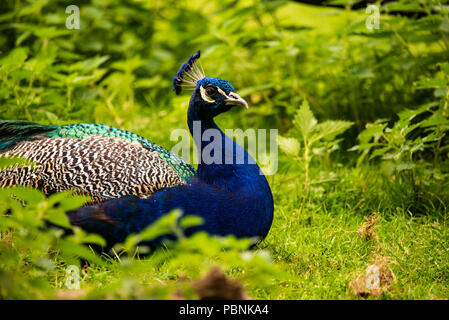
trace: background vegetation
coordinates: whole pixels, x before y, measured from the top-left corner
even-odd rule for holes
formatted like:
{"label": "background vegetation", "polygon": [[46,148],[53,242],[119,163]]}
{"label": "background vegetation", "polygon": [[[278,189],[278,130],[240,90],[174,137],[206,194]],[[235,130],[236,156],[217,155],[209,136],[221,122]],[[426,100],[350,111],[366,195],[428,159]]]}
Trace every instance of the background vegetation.
{"label": "background vegetation", "polygon": [[[172,129],[185,128],[188,94],[176,98],[171,89],[172,77],[188,56],[200,49],[206,74],[230,80],[250,105],[250,110],[234,110],[217,119],[221,128],[279,128],[281,153],[277,173],[268,177],[275,200],[275,217],[269,236],[252,251],[247,240],[220,239],[201,234],[144,258],[135,255],[135,236],[122,245],[125,255],[115,251],[99,256],[82,243],[102,243],[102,239],[75,229],[72,236],[64,238],[59,230],[42,228],[46,221],[69,228],[64,212],[82,205],[85,199],[62,193],[46,199],[40,192],[23,188],[16,190],[5,189],[0,192],[0,297],[5,299],[86,298],[190,298],[207,297],[205,287],[212,286],[217,297],[273,299],[347,299],[351,298],[432,299],[449,297],[449,233],[448,229],[449,131],[449,8],[444,0],[401,0],[378,5],[381,11],[380,29],[369,30],[364,23],[369,15],[363,10],[350,10],[357,1],[332,1],[345,9],[313,7],[289,1],[227,0],[207,1],[79,0],[5,0],[0,3],[0,102],[2,119],[21,119],[50,124],[93,122],[107,124],[137,133],[169,149],[175,142],[169,140]],[[79,5],[81,22],[79,31],[65,28],[66,6]],[[72,264],[80,268],[80,289],[68,290],[66,268]],[[380,288],[366,287],[367,266],[376,266],[380,273]],[[145,234],[151,236],[173,225],[174,213]],[[12,192],[27,201],[25,208],[10,196]],[[408,14],[391,14],[399,10]]]}

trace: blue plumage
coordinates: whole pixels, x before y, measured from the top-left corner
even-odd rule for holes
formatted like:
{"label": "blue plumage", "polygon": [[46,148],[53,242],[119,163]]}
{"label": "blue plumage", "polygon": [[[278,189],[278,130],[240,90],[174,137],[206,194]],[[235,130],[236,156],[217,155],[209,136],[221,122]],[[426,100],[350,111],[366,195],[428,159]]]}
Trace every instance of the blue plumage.
{"label": "blue plumage", "polygon": [[[272,194],[268,182],[253,158],[240,146],[222,132],[212,119],[236,105],[248,107],[246,102],[234,92],[232,85],[223,79],[204,77],[196,81],[196,86],[191,97],[187,117],[190,131],[193,135],[195,124],[199,125],[201,134],[210,129],[215,130],[221,142],[205,141],[199,137],[193,136],[201,159],[196,175],[186,184],[164,189],[155,193],[149,199],[140,199],[136,197],[128,197],[110,200],[99,204],[82,208],[69,214],[70,223],[79,226],[90,232],[100,233],[110,245],[122,241],[131,233],[137,233],[165,214],[176,208],[182,209],[184,215],[197,215],[203,218],[205,224],[185,230],[187,235],[200,230],[216,235],[224,236],[232,234],[238,237],[255,237],[261,239],[266,236],[271,226],[274,211]],[[183,66],[175,79],[182,82],[183,76],[189,69]],[[196,56],[192,56],[187,64],[192,68],[191,62],[199,58],[199,51]],[[203,151],[211,149],[206,158]],[[156,246],[160,243],[157,241],[149,244]],[[214,143],[215,148],[211,148],[210,143]]]}

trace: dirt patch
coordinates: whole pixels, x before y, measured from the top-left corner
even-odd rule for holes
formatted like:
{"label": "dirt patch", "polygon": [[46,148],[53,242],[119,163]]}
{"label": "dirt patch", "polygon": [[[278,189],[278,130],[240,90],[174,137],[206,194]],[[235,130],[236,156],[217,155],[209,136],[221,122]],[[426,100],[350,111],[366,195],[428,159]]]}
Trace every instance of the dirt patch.
{"label": "dirt patch", "polygon": [[358,272],[354,280],[350,282],[349,287],[354,296],[365,297],[373,296],[378,297],[384,292],[389,290],[392,284],[397,279],[390,267],[393,264],[398,265],[398,263],[391,259],[391,258],[384,254],[384,249],[375,231],[381,216],[379,212],[375,212],[366,217],[364,222],[356,232],[358,236],[367,241],[374,240],[378,247],[374,244],[371,249],[371,256],[365,270]]}
{"label": "dirt patch", "polygon": [[0,243],[4,244],[10,247],[12,246],[13,242],[13,232],[9,231],[5,232],[1,232],[0,235]]}
{"label": "dirt patch", "polygon": [[198,295],[201,299],[206,300],[245,300],[250,299],[248,295],[245,291],[242,284],[237,280],[232,279],[226,276],[221,270],[217,268],[213,268],[207,275],[193,283],[193,287]]}
{"label": "dirt patch", "polygon": [[365,270],[358,274],[354,280],[349,285],[353,295],[365,298],[371,296],[378,297],[385,291],[389,290],[392,283],[397,279],[390,267],[393,264],[398,264],[388,256],[376,255],[370,259]]}
{"label": "dirt patch", "polygon": [[354,230],[346,231],[341,228],[341,227],[336,230],[329,233],[329,237],[340,232],[349,233],[356,233],[361,238],[367,241],[375,240],[382,250],[382,246],[376,233],[374,232],[377,227],[381,216],[379,212],[375,212],[370,215],[365,217],[364,218],[364,222],[358,230]]}
{"label": "dirt patch", "polygon": [[378,237],[375,232],[375,229],[380,219],[380,214],[379,212],[375,212],[370,215],[364,218],[366,220],[365,221],[357,231],[356,231],[359,236],[364,239],[368,241],[370,240],[374,240],[379,243]]}
{"label": "dirt patch", "polygon": [[[197,295],[203,300],[246,300],[250,299],[249,295],[245,291],[242,284],[238,280],[232,279],[225,275],[223,271],[218,268],[214,267],[203,277],[195,281],[191,281],[191,285]],[[182,291],[178,290],[172,295],[171,299],[178,300],[184,300],[185,298]]]}

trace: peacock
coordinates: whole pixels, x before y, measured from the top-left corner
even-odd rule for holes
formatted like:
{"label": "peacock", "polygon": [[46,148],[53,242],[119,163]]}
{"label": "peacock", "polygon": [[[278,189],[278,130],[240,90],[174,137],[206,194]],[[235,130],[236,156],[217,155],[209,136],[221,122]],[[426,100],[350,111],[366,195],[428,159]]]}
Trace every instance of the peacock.
{"label": "peacock", "polygon": [[[203,224],[185,230],[186,237],[200,230],[213,235],[244,237],[263,239],[268,233],[272,223],[274,208],[272,193],[266,178],[255,161],[244,149],[223,133],[214,121],[214,117],[229,110],[234,106],[248,107],[246,101],[237,94],[230,82],[219,78],[206,77],[198,61],[200,50],[183,64],[173,80],[173,90],[179,95],[185,87],[193,90],[187,113],[187,124],[197,147],[199,162],[197,170],[179,157],[165,149],[133,133],[104,125],[92,124],[79,124],[63,126],[48,126],[22,121],[0,121],[0,156],[16,156],[30,160],[35,163],[35,167],[19,166],[0,170],[0,186],[25,185],[37,188],[48,194],[64,190],[74,190],[91,196],[93,203],[67,214],[71,224],[80,227],[86,231],[99,234],[106,240],[108,247],[125,240],[129,234],[138,233],[164,215],[175,209],[181,209],[182,215],[196,215],[202,218]],[[150,246],[159,246],[164,237],[146,243]],[[211,129],[214,134],[209,140],[204,138]]]}
{"label": "peacock", "polygon": [[[256,162],[245,150],[232,139],[224,134],[214,122],[214,117],[229,110],[234,106],[248,107],[246,101],[238,95],[232,85],[227,81],[219,78],[207,77],[197,62],[200,56],[199,50],[181,67],[173,81],[173,87],[176,94],[180,94],[183,87],[189,87],[193,89],[187,113],[187,124],[197,147],[199,163],[196,174],[186,183],[170,187],[157,191],[147,198],[141,198],[131,195],[84,207],[68,214],[71,223],[87,231],[102,235],[109,245],[124,241],[129,234],[139,232],[164,215],[175,209],[181,209],[183,216],[192,215],[201,216],[203,224],[185,230],[185,235],[189,236],[198,231],[204,231],[212,235],[224,236],[231,235],[259,240],[267,236],[272,223],[274,208],[273,198],[269,184]],[[160,246],[165,236],[145,243],[151,247]],[[212,132],[213,138],[207,139],[208,133]],[[197,127],[199,132],[194,132]]]}

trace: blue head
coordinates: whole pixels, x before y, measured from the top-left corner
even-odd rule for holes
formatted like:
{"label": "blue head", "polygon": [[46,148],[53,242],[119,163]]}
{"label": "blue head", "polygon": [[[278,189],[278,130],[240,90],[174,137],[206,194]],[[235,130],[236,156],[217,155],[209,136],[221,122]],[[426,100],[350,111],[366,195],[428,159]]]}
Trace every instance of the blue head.
{"label": "blue head", "polygon": [[197,63],[200,56],[200,51],[190,57],[187,63],[184,63],[181,67],[173,81],[173,88],[177,94],[180,94],[183,86],[190,87],[194,89],[191,100],[191,106],[197,109],[198,113],[211,117],[213,117],[221,113],[228,111],[233,106],[239,105],[247,108],[248,106],[245,100],[235,93],[235,90],[231,84],[227,81],[219,78],[205,77],[204,73]]}

